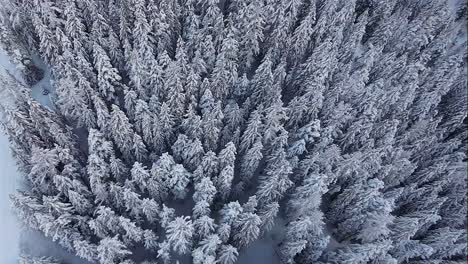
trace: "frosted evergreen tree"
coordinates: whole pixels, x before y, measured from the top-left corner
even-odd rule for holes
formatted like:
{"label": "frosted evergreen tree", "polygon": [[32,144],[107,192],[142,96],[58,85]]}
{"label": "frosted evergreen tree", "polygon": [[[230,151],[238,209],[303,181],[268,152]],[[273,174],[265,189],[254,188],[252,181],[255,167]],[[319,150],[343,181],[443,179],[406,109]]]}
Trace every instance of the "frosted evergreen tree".
{"label": "frosted evergreen tree", "polygon": [[263,146],[261,142],[262,141],[256,141],[249,150],[248,149],[245,155],[244,154],[243,160],[241,164],[241,176],[243,180],[248,182],[253,176],[259,165],[259,164],[263,157],[263,152],[262,154]]}
{"label": "frosted evergreen tree", "polygon": [[222,40],[220,52],[218,53],[213,71],[212,81],[212,85],[214,89],[216,97],[217,98],[222,100],[226,98],[228,94],[230,89],[234,83],[237,78],[237,62],[238,44],[234,37],[234,28],[230,27],[226,37]]}
{"label": "frosted evergreen tree", "polygon": [[221,171],[215,181],[216,188],[223,198],[224,199],[226,199],[230,195],[232,183],[234,176],[234,168],[230,166],[226,166]]}
{"label": "frosted evergreen tree", "polygon": [[[334,206],[335,210],[340,210],[337,208],[343,208],[346,204],[353,203],[352,210],[348,211],[351,215],[347,217],[344,215],[347,215],[346,211],[338,218],[334,218],[339,221],[338,228],[345,228],[341,230],[353,230],[353,236],[365,242],[371,242],[376,240],[389,234],[388,225],[392,220],[390,213],[392,207],[391,203],[378,194],[378,190],[383,187],[382,182],[374,179],[368,181],[365,189],[358,189],[358,186],[353,186],[353,189],[346,189],[345,192],[352,192],[346,196],[347,202]],[[357,216],[350,216],[363,209],[367,212],[361,217]],[[342,199],[337,199],[336,202],[340,201]],[[334,210],[332,214],[336,214]]]}
{"label": "frosted evergreen tree", "polygon": [[277,202],[273,202],[273,203],[266,205],[263,210],[259,212],[259,215],[262,221],[262,231],[264,232],[268,232],[272,229],[274,225],[274,221],[279,211],[279,205]]}
{"label": "frosted evergreen tree", "polygon": [[55,259],[50,257],[34,257],[26,255],[22,255],[21,257],[20,255],[19,263],[22,264],[56,264],[60,263]]}
{"label": "frosted evergreen tree", "polygon": [[208,112],[202,117],[203,135],[203,140],[204,148],[212,151],[217,149],[220,136],[220,127],[222,124],[223,115],[220,102],[218,101],[214,106],[208,114]]}
{"label": "frosted evergreen tree", "polygon": [[262,128],[262,118],[261,113],[259,110],[255,110],[251,115],[248,120],[247,123],[247,127],[241,137],[240,150],[245,151],[259,138],[261,138]]}
{"label": "frosted evergreen tree", "polygon": [[200,248],[205,254],[210,255],[214,255],[217,251],[219,247],[222,242],[219,238],[218,235],[214,234],[207,237],[200,242]]}
{"label": "frosted evergreen tree", "polygon": [[149,106],[145,101],[141,100],[137,100],[136,104],[135,105],[135,127],[136,131],[141,134],[144,141],[147,145],[151,145],[153,142],[153,133],[152,129],[153,121],[154,118],[152,113],[150,110]]}
{"label": "frosted evergreen tree", "polygon": [[217,191],[212,181],[208,177],[204,177],[199,182],[195,184],[195,192],[193,196],[193,200],[196,202],[205,201],[209,204],[211,204]]}
{"label": "frosted evergreen tree", "polygon": [[255,55],[259,54],[260,48],[260,43],[264,37],[263,33],[265,21],[263,10],[263,3],[254,1],[241,1],[239,11],[239,20],[237,25],[239,32],[240,39],[239,44],[239,61],[245,62],[245,66],[242,70],[246,71],[249,69],[253,61]]}
{"label": "frosted evergreen tree", "polygon": [[112,128],[111,130],[111,134],[117,145],[119,149],[120,149],[127,159],[131,157],[131,152],[133,148],[133,134],[134,134],[131,123],[130,123],[128,118],[122,110],[117,106],[113,104],[112,108],[110,124]]}
{"label": "frosted evergreen tree", "polygon": [[78,240],[74,241],[74,247],[76,251],[76,254],[81,258],[85,259],[89,261],[95,261],[97,258],[98,253],[97,249],[97,245],[92,244],[87,241],[83,241]]}
{"label": "frosted evergreen tree", "polygon": [[100,241],[98,248],[98,258],[101,263],[115,263],[115,261],[120,261],[124,257],[132,253],[130,252],[132,251],[127,250],[123,243],[117,238],[119,237],[113,237],[111,238],[105,238]]}
{"label": "frosted evergreen tree", "polygon": [[205,215],[209,215],[211,211],[210,206],[210,204],[205,200],[201,200],[203,201],[196,202],[192,210],[192,214],[195,219],[201,217]]}
{"label": "frosted evergreen tree", "polygon": [[202,129],[201,116],[197,114],[193,108],[189,107],[183,121],[181,125],[187,136],[191,138],[201,139],[202,137],[203,130]]}
{"label": "frosted evergreen tree", "polygon": [[155,136],[154,144],[155,148],[163,148],[166,144],[170,144],[173,139],[173,128],[175,124],[174,117],[171,112],[168,105],[164,102],[161,106],[159,113],[157,117],[157,121],[155,121],[154,130],[154,138]]}
{"label": "frosted evergreen tree", "polygon": [[254,213],[242,213],[239,217],[234,223],[234,227],[236,231],[234,238],[237,243],[240,247],[246,247],[247,245],[258,237],[260,233],[260,229],[261,221],[260,217]]}
{"label": "frosted evergreen tree", "polygon": [[139,162],[135,162],[131,170],[131,178],[134,183],[144,192],[147,188],[147,182],[150,176],[150,174],[146,168],[140,163]]}
{"label": "frosted evergreen tree", "polygon": [[281,147],[277,152],[273,153],[270,157],[270,163],[265,170],[265,175],[259,176],[260,182],[258,186],[257,195],[262,203],[266,203],[280,199],[293,184],[289,177],[292,172],[291,166],[285,158],[284,150]]}
{"label": "frosted evergreen tree", "polygon": [[189,217],[176,217],[173,221],[169,222],[166,230],[168,242],[169,242],[171,246],[177,253],[182,254],[188,253],[191,247],[194,228],[192,222]]}
{"label": "frosted evergreen tree", "polygon": [[121,77],[116,69],[111,65],[110,59],[106,53],[99,44],[95,43],[93,46],[94,56],[94,60],[95,66],[98,72],[98,79],[99,91],[102,97],[109,99],[114,98],[114,94],[117,89],[116,87],[121,79]]}
{"label": "frosted evergreen tree", "polygon": [[241,110],[238,104],[233,100],[229,100],[223,111],[225,119],[224,118],[225,125],[221,133],[222,139],[221,145],[225,144],[224,145],[231,141],[233,142],[235,146],[238,146],[238,140],[235,135],[239,129],[240,125],[244,122]]}
{"label": "frosted evergreen tree", "polygon": [[194,229],[197,234],[198,238],[205,238],[207,237],[215,231],[216,227],[216,226],[213,219],[206,215],[204,215],[194,221]]}
{"label": "frosted evergreen tree", "polygon": [[158,258],[162,260],[164,264],[169,263],[170,263],[171,259],[170,250],[170,245],[167,241],[163,241],[163,242],[159,244],[159,248],[157,253]]}
{"label": "frosted evergreen tree", "polygon": [[163,206],[159,212],[159,215],[160,223],[162,227],[166,227],[170,222],[174,220],[175,216],[175,209],[167,207],[168,206],[164,205]]}
{"label": "frosted evergreen tree", "polygon": [[234,246],[230,245],[226,245],[222,246],[219,254],[218,261],[223,264],[234,264],[236,261],[238,256],[238,252],[236,248]]}
{"label": "frosted evergreen tree", "polygon": [[243,211],[243,209],[241,205],[236,201],[237,202],[232,202],[225,204],[221,210],[220,209],[221,218],[221,222],[230,224],[230,225],[234,223],[238,218]]}
{"label": "frosted evergreen tree", "polygon": [[191,174],[180,164],[176,164],[172,169],[170,173],[170,177],[168,180],[168,187],[176,198],[178,199],[182,199],[186,196],[187,190],[187,186],[190,182]]}

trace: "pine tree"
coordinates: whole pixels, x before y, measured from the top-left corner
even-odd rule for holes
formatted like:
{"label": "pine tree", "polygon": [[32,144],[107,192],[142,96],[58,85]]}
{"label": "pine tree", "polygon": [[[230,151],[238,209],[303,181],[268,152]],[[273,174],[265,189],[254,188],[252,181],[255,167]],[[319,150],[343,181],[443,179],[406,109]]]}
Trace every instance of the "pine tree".
{"label": "pine tree", "polygon": [[247,127],[243,134],[242,133],[240,147],[241,151],[246,151],[257,139],[261,137],[262,129],[262,119],[261,112],[258,110],[254,110],[256,111],[253,111],[247,122]]}
{"label": "pine tree", "polygon": [[170,263],[171,258],[170,251],[170,244],[166,241],[165,241],[159,244],[159,246],[158,255],[157,255],[159,259],[162,259],[163,263]]}
{"label": "pine tree", "polygon": [[250,84],[251,86],[251,99],[256,106],[264,102],[268,105],[267,102],[271,102],[272,90],[275,88],[273,84],[274,80],[272,69],[272,63],[269,57],[270,56],[266,56],[260,65],[255,72],[254,76]]}
{"label": "pine tree", "polygon": [[240,204],[236,201],[234,202],[230,202],[224,205],[222,209],[220,210],[221,218],[221,222],[224,223],[233,224],[238,218],[243,211],[243,209]]}
{"label": "pine tree", "polygon": [[264,36],[263,32],[264,28],[265,20],[263,13],[263,3],[254,1],[247,1],[242,3],[239,12],[239,20],[237,26],[239,33],[240,38],[239,45],[239,61],[245,62],[245,66],[242,71],[247,71],[253,63],[254,56],[258,54],[260,50],[260,42],[263,40]]}
{"label": "pine tree", "polygon": [[216,188],[221,195],[223,199],[227,199],[229,197],[231,190],[232,183],[234,176],[234,168],[230,166],[226,166],[220,173],[216,179],[215,183],[216,187]]}
{"label": "pine tree", "polygon": [[267,203],[282,198],[285,193],[293,184],[289,177],[292,172],[291,166],[285,158],[284,150],[281,148],[276,152],[272,154],[269,159],[272,164],[265,169],[265,175],[259,176],[260,182],[258,186],[257,195],[263,203]]}
{"label": "pine tree", "polygon": [[121,260],[126,256],[132,253],[130,252],[132,251],[127,250],[125,246],[118,238],[119,237],[112,237],[110,238],[105,238],[101,240],[97,249],[98,251],[98,258],[101,263],[105,263],[107,264],[114,263]]}
{"label": "pine tree", "polygon": [[119,89],[118,87],[121,77],[116,69],[111,65],[110,59],[106,53],[99,44],[95,43],[93,46],[94,63],[98,74],[98,81],[99,91],[102,97],[107,98],[105,99],[112,100],[115,96],[115,92]]}
{"label": "pine tree", "polygon": [[155,121],[154,130],[154,136],[155,138],[154,145],[156,149],[165,148],[163,147],[172,143],[173,137],[173,128],[175,124],[174,117],[171,112],[168,105],[164,102],[161,106],[159,113],[157,117],[157,121]]}
{"label": "pine tree", "polygon": [[112,108],[110,124],[112,128],[111,134],[117,145],[127,159],[131,158],[131,151],[133,148],[133,134],[134,134],[132,126],[124,112],[120,110],[118,106],[114,105],[113,104]]}
{"label": "pine tree", "polygon": [[[338,210],[352,203],[353,207],[352,209],[348,211],[350,215],[346,216],[348,213],[341,214],[339,218],[335,218],[336,211],[329,215],[339,222],[338,227],[343,232],[346,230],[352,231],[355,238],[363,241],[364,242],[371,242],[376,240],[389,234],[388,225],[392,221],[392,217],[390,214],[392,204],[377,191],[384,186],[381,181],[374,179],[370,179],[367,183],[366,188],[360,190],[358,186],[352,186],[353,189],[346,189],[345,192],[350,193],[342,197],[347,197],[347,202],[335,206],[333,210]],[[361,210],[365,210],[366,213],[361,216],[357,216],[354,214],[360,214],[364,212],[358,213]],[[338,202],[342,199],[338,199],[334,202]]]}
{"label": "pine tree", "polygon": [[279,203],[275,202],[265,206],[265,208],[259,212],[259,217],[261,218],[262,222],[262,231],[264,232],[268,232],[273,228],[275,219],[278,213],[279,209]]}
{"label": "pine tree", "polygon": [[[202,239],[206,239],[212,234],[213,234],[216,228],[216,224],[214,223],[214,219],[213,219],[206,215],[204,215],[194,221],[194,229],[198,237]],[[219,240],[219,237],[215,239]]]}
{"label": "pine tree", "polygon": [[195,203],[194,208],[193,206],[192,212],[193,218],[197,219],[198,218],[203,216],[208,215],[211,213],[210,205],[206,200],[202,200],[200,201]]}
{"label": "pine tree", "polygon": [[213,184],[209,177],[205,177],[201,179],[201,181],[195,184],[195,192],[193,196],[193,200],[196,202],[205,201],[209,204],[211,204],[217,191],[217,190]]}
{"label": "pine tree", "polygon": [[187,190],[187,186],[190,182],[191,174],[180,164],[176,164],[172,169],[170,173],[171,176],[168,180],[168,187],[176,198],[178,199],[182,199],[186,196]]}
{"label": "pine tree", "polygon": [[21,257],[20,255],[19,263],[22,264],[56,264],[60,263],[55,259],[50,257],[34,257],[26,255],[22,255]]}
{"label": "pine tree", "polygon": [[261,222],[259,216],[254,213],[242,213],[239,217],[234,223],[234,227],[236,231],[234,238],[237,243],[240,247],[245,247],[259,236],[260,232],[260,228]]}
{"label": "pine tree", "polygon": [[172,221],[168,223],[166,231],[168,241],[174,250],[179,254],[184,254],[190,251],[194,229],[192,222],[189,217],[177,217]]}
{"label": "pine tree", "polygon": [[224,100],[227,96],[232,86],[237,78],[237,60],[238,44],[234,37],[234,28],[230,27],[230,30],[226,37],[222,40],[220,52],[217,55],[215,64],[212,75],[212,86],[214,87],[215,95],[217,99]]}
{"label": "pine tree", "polygon": [[146,168],[141,163],[137,162],[135,162],[131,170],[131,178],[132,180],[138,188],[144,192],[147,190],[147,184],[149,177],[150,179],[150,174]]}
{"label": "pine tree", "polygon": [[160,223],[162,227],[166,227],[169,223],[173,221],[175,217],[175,209],[167,207],[167,206],[163,204],[163,206],[161,210],[159,211],[159,215]]}
{"label": "pine tree", "polygon": [[261,142],[262,141],[256,141],[249,150],[248,149],[245,155],[244,154],[243,160],[241,164],[241,176],[244,181],[249,182],[250,180],[253,176],[259,165],[259,164],[263,157],[263,152],[262,154],[263,146]]}
{"label": "pine tree", "polygon": [[368,244],[352,244],[343,248],[339,249],[335,252],[330,252],[332,253],[327,254],[325,258],[328,263],[365,263],[373,259],[377,256],[383,252],[388,249],[389,245],[385,242],[378,242],[380,243]]}
{"label": "pine tree", "polygon": [[218,261],[223,264],[234,264],[236,261],[238,256],[238,252],[236,248],[231,245],[224,245],[226,246],[222,246],[220,251]]}
{"label": "pine tree", "polygon": [[76,254],[81,258],[85,259],[89,261],[94,261],[97,259],[98,253],[98,249],[97,245],[92,244],[87,241],[83,241],[78,240],[74,241],[74,247],[76,251]]}

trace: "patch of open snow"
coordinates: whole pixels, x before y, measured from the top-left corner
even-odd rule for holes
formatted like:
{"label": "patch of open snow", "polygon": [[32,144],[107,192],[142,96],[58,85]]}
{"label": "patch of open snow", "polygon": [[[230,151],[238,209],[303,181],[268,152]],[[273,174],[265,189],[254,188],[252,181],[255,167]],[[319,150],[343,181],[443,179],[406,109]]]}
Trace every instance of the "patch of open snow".
{"label": "patch of open snow", "polygon": [[73,254],[68,252],[59,246],[49,238],[45,237],[41,232],[29,229],[24,229],[21,233],[21,238],[20,247],[22,252],[32,256],[50,256],[60,260],[67,261],[63,263],[72,264],[92,264],[85,260],[80,258]]}
{"label": "patch of open snow", "polygon": [[[38,56],[32,56],[32,60],[36,66],[44,71],[44,78],[40,81],[31,87],[31,94],[33,98],[43,105],[51,109],[54,109],[52,101],[52,96],[54,91],[53,86],[53,82],[51,76],[51,71],[43,62]],[[25,86],[27,86],[24,80],[21,72],[15,64],[11,62],[8,56],[4,50],[0,49],[0,67],[12,75],[17,80]],[[43,88],[49,90],[49,94],[44,96],[43,92]]]}
{"label": "patch of open snow", "polygon": [[236,263],[247,264],[283,264],[280,259],[280,255],[279,250],[277,245],[280,243],[283,238],[285,229],[285,220],[278,216],[275,220],[275,224],[271,231],[249,244],[247,248],[240,250],[239,257]]}
{"label": "patch of open snow", "polygon": [[24,81],[21,72],[10,60],[7,54],[1,48],[0,51],[0,67],[1,67],[8,72],[13,76],[19,81],[23,84],[24,84]]}
{"label": "patch of open snow", "polygon": [[[10,264],[17,263],[17,260],[19,252],[19,246],[20,229],[16,218],[12,210],[12,204],[9,196],[14,193],[19,186],[20,175],[16,168],[16,164],[10,152],[8,137],[0,130],[0,166],[1,170],[0,177],[0,232],[2,235],[2,239],[0,242],[0,263]],[[11,64],[6,54],[0,50],[0,67],[7,71],[12,75],[19,80],[22,80],[21,74],[13,64]],[[2,103],[7,103],[8,98],[3,98]],[[2,71],[0,74],[5,74]]]}
{"label": "patch of open snow", "polygon": [[342,246],[342,244],[335,239],[333,235],[333,228],[331,225],[327,224],[326,223],[324,230],[325,234],[329,236],[329,241],[326,249],[324,250],[327,251],[333,251],[338,248]]}
{"label": "patch of open snow", "polygon": [[[54,109],[54,106],[52,102],[52,97],[54,93],[53,82],[50,69],[48,68],[38,56],[32,56],[32,59],[35,65],[44,71],[44,75],[43,79],[31,87],[32,95],[33,98],[43,105],[49,107],[50,109]],[[44,95],[43,92],[44,88],[50,92],[46,95]]]}
{"label": "patch of open snow", "polygon": [[12,206],[10,198],[9,200],[9,195],[15,192],[18,187],[18,180],[20,177],[19,173],[16,168],[16,164],[10,152],[8,138],[2,133],[0,133],[0,166],[1,170],[0,175],[0,233],[3,237],[0,241],[0,263],[9,264],[17,263],[17,259],[19,252],[19,246],[20,229],[18,225],[18,222],[12,211]]}
{"label": "patch of open snow", "polygon": [[263,238],[253,242],[246,248],[240,251],[239,257],[236,263],[249,264],[282,264],[279,258],[278,254],[276,250],[276,246],[275,242],[268,237]]}
{"label": "patch of open snow", "polygon": [[449,7],[449,10],[453,16],[463,4],[463,0],[448,0],[447,3]]}

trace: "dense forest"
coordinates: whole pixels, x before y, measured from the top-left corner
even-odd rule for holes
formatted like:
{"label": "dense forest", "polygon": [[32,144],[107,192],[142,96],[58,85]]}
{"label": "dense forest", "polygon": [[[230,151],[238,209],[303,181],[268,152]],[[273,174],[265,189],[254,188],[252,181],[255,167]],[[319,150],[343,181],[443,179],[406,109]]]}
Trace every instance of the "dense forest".
{"label": "dense forest", "polygon": [[[1,86],[14,100],[0,107],[2,124],[26,185],[11,197],[23,226],[39,231],[68,251],[90,263],[113,264],[156,263],[233,264],[256,241],[275,231],[274,254],[282,264],[360,264],[450,264],[467,262],[467,98],[466,5],[457,1],[359,0],[4,0],[1,10],[0,41],[5,51],[31,81],[42,76],[31,69],[32,56],[39,56],[52,73],[51,106],[41,104],[32,98],[28,86],[6,75]],[[67,263],[49,256],[23,256],[22,263]],[[246,264],[263,262],[253,259]]]}

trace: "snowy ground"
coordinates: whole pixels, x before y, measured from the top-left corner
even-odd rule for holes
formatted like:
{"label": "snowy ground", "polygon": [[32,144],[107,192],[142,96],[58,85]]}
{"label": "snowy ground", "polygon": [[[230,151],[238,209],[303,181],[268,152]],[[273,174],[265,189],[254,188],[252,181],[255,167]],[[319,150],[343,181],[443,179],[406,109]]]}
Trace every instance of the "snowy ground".
{"label": "snowy ground", "polygon": [[[11,209],[11,202],[9,198],[10,194],[14,193],[19,186],[20,175],[16,169],[16,165],[11,155],[7,136],[0,130],[0,203],[0,234],[2,234],[2,238],[0,241],[0,263],[10,264],[17,263],[17,257],[19,253],[20,229],[18,224],[18,222]],[[7,56],[0,49],[0,74],[4,74],[6,70],[17,79],[21,80],[20,73],[16,69],[9,61]],[[0,103],[5,102],[3,99]]]}
{"label": "snowy ground", "polygon": [[245,264],[282,264],[279,259],[275,243],[269,236],[267,236],[262,238],[251,243],[246,249],[241,251],[238,259],[236,263]]}
{"label": "snowy ground", "polygon": [[275,225],[271,231],[266,234],[262,236],[257,240],[252,242],[248,247],[240,251],[239,257],[236,263],[243,264],[283,264],[280,260],[278,247],[277,246],[282,239],[284,235],[284,221],[281,217],[277,217],[275,221]]}
{"label": "snowy ground", "polygon": [[0,240],[0,263],[5,264],[9,264],[18,263],[16,261],[19,251],[19,242],[20,230],[15,217],[11,211],[11,201],[10,203],[9,195],[15,191],[18,186],[18,180],[20,177],[16,169],[16,165],[9,150],[9,145],[7,137],[3,134],[0,134],[0,214],[0,233],[2,237]]}
{"label": "snowy ground", "polygon": [[[40,68],[44,70],[44,78],[32,87],[31,88],[31,94],[33,98],[43,105],[52,108],[51,97],[51,93],[48,95],[43,95],[42,91],[44,88],[49,90],[52,92],[51,79],[51,75],[50,71],[37,56],[33,56],[33,62]],[[25,85],[21,72],[14,64],[9,61],[8,55],[4,51],[0,49],[0,69],[1,67],[0,74],[4,74],[3,71],[7,72],[14,76],[18,81]]]}

